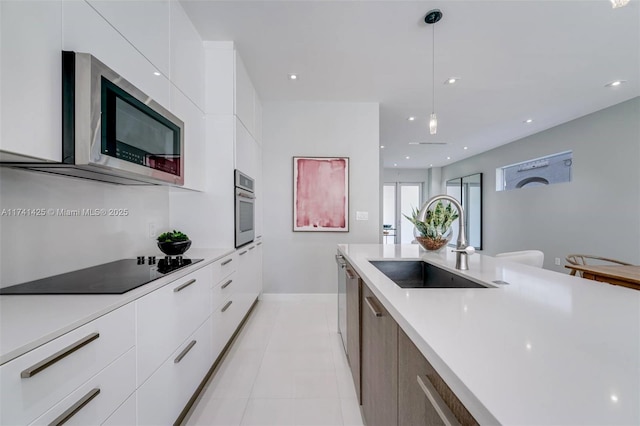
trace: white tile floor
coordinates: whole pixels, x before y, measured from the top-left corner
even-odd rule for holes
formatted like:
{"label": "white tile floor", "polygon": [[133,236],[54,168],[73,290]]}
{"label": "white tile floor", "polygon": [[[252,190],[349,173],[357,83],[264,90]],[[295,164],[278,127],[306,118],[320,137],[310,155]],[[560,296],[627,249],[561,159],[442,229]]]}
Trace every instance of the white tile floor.
{"label": "white tile floor", "polygon": [[324,301],[320,300],[275,301],[269,300],[259,302],[216,373],[209,383],[187,419],[186,425],[275,425],[279,426],[292,425],[363,425],[353,383],[337,329],[336,301]]}

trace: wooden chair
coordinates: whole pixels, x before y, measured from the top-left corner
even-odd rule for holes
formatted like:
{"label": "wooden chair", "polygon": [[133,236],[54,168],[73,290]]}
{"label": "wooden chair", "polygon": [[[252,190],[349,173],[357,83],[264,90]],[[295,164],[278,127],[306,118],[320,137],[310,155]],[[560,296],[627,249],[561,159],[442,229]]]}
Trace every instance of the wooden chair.
{"label": "wooden chair", "polygon": [[[566,260],[569,264],[574,265],[587,265],[587,259],[594,261],[597,261],[598,264],[603,263],[610,263],[622,265],[632,265],[632,264],[621,261],[614,259],[606,258],[592,255],[578,254],[570,254],[566,256]],[[572,268],[570,274],[575,276],[577,272],[580,272],[578,276],[582,277],[582,272]]]}

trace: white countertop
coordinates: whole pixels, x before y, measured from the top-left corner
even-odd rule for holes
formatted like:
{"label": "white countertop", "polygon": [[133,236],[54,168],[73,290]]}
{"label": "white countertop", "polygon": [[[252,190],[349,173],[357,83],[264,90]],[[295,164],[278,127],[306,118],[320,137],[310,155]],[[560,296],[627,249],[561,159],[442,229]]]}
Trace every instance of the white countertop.
{"label": "white countertop", "polygon": [[[582,425],[640,425],[640,291],[584,279],[477,254],[469,257],[469,271],[455,271],[455,255],[448,250],[440,254],[427,253],[415,245],[339,245],[340,250],[398,323],[474,416],[481,424]],[[421,259],[479,282],[505,281],[511,284],[485,289],[402,289],[371,264],[367,260]]]}
{"label": "white countertop", "polygon": [[[189,258],[203,258],[203,261],[179,270],[121,295],[0,295],[0,365],[5,363],[31,350],[120,307],[215,261],[234,252],[234,249],[194,249],[188,251]],[[163,257],[163,253],[157,253],[158,258]]]}

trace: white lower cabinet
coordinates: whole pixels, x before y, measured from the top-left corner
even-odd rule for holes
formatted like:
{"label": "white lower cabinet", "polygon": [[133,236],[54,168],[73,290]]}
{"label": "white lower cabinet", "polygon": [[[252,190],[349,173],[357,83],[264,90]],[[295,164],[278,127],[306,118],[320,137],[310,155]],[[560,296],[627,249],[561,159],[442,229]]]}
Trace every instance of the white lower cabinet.
{"label": "white lower cabinet", "polygon": [[0,410],[0,424],[5,425],[28,424],[34,421],[134,346],[135,338],[133,325],[135,321],[133,304],[128,304],[109,313],[21,356],[5,364],[0,367],[0,393],[2,397],[2,410]]}
{"label": "white lower cabinet", "polygon": [[173,424],[200,383],[212,365],[211,342],[211,322],[207,319],[162,365],[137,391],[137,425],[164,425]]}
{"label": "white lower cabinet", "polygon": [[208,265],[175,281],[147,295],[136,301],[137,317],[136,329],[137,335],[137,385],[139,386],[157,370],[169,356],[211,313],[211,309],[209,292],[211,287],[213,268]]}
{"label": "white lower cabinet", "polygon": [[247,252],[241,256],[236,252],[186,275],[144,296],[59,337],[0,366],[1,425],[70,423],[84,425],[163,425],[175,422],[257,298],[256,273],[257,245],[253,244],[243,249]]}
{"label": "white lower cabinet", "polygon": [[126,353],[80,387],[42,416],[31,425],[56,425],[64,423],[71,425],[100,425],[113,413],[126,398],[135,392],[135,350],[132,348]]}
{"label": "white lower cabinet", "polygon": [[136,424],[136,394],[135,392],[121,405],[117,409],[102,425],[105,426],[127,426]]}

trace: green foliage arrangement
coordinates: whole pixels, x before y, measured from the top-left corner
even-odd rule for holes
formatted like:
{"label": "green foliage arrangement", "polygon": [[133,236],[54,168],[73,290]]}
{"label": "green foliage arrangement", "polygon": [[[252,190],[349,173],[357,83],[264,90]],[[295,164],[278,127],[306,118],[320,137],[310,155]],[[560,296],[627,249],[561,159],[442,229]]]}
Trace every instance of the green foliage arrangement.
{"label": "green foliage arrangement", "polygon": [[174,230],[171,232],[166,232],[161,234],[157,237],[157,241],[160,242],[175,242],[188,241],[189,237],[185,234],[179,231]]}
{"label": "green foliage arrangement", "polygon": [[421,237],[425,237],[434,240],[439,240],[443,239],[443,235],[447,233],[451,225],[459,216],[457,210],[449,203],[447,203],[446,208],[441,200],[436,203],[435,208],[427,210],[425,221],[418,220],[419,209],[415,208],[412,212],[411,217],[404,215],[416,228],[420,234]]}

